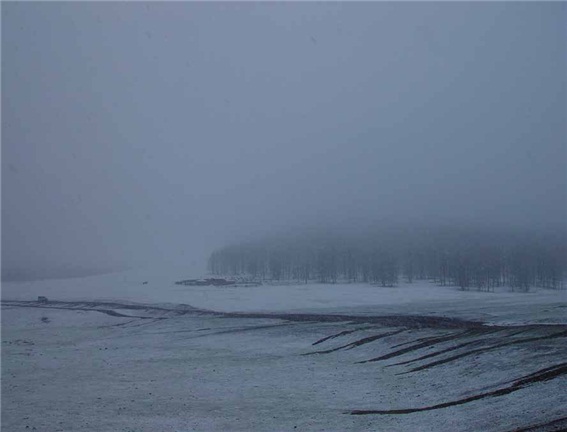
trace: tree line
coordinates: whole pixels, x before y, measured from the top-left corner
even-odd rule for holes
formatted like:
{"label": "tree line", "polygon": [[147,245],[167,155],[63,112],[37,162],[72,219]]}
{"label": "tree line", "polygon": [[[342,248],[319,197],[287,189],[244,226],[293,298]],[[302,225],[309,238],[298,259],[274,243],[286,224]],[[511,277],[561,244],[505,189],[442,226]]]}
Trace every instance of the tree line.
{"label": "tree line", "polygon": [[409,283],[419,280],[426,280],[441,285],[457,286],[464,290],[491,291],[498,287],[509,287],[518,291],[527,291],[532,287],[563,289],[565,285],[564,280],[567,273],[567,243],[564,235],[550,234],[539,234],[507,231],[460,229],[391,229],[353,234],[322,233],[312,234],[289,234],[259,241],[229,245],[212,253],[208,263],[211,274],[238,276],[258,280],[334,283],[339,282],[358,282],[378,284],[385,287],[395,286],[401,281]]}

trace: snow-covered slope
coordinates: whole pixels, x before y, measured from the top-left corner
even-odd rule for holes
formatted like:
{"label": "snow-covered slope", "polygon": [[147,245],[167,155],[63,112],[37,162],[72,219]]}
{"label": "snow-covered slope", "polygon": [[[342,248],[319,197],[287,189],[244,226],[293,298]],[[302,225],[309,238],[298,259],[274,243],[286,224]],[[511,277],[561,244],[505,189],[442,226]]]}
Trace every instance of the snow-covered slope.
{"label": "snow-covered slope", "polygon": [[[567,405],[565,349],[566,325],[520,325],[565,322],[567,307],[565,292],[541,291],[526,294],[462,292],[457,289],[424,283],[387,288],[359,284],[263,286],[257,287],[195,287],[175,285],[175,281],[195,275],[172,271],[133,271],[81,278],[2,284],[2,419],[5,430],[31,430],[89,432],[110,431],[344,431],[507,432],[537,424],[550,423],[538,432],[567,425],[563,419]],[[480,320],[501,326],[446,327],[412,324],[414,317],[399,319],[399,315],[448,316]],[[217,311],[248,312],[244,314],[203,313],[179,303]],[[374,321],[366,316],[394,315],[389,323]],[[337,321],[322,319],[334,314],[349,315]],[[44,305],[35,301],[41,295],[50,298]]]}

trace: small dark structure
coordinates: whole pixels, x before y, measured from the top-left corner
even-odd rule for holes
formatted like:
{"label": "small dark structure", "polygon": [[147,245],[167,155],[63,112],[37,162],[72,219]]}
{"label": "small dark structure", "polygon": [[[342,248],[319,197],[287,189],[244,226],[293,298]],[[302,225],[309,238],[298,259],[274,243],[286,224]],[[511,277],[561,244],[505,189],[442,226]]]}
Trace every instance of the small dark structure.
{"label": "small dark structure", "polygon": [[235,285],[236,281],[232,280],[228,280],[220,278],[210,278],[206,279],[195,279],[185,280],[174,282],[178,285],[193,286],[224,286]]}
{"label": "small dark structure", "polygon": [[48,298],[44,296],[38,296],[38,300],[37,298],[38,303],[40,303],[44,304],[48,303]]}

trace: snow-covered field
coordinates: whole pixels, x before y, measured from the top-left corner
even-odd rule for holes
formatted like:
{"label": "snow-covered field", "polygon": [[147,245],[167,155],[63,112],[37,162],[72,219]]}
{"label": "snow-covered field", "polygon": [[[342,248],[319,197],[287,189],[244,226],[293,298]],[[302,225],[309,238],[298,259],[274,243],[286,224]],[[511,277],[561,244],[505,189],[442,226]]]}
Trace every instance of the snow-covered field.
{"label": "snow-covered field", "polygon": [[165,269],[160,271],[144,270],[126,271],[82,278],[20,282],[6,282],[2,284],[2,298],[12,300],[34,300],[43,295],[59,300],[91,300],[126,301],[155,304],[189,304],[196,307],[218,311],[233,312],[263,311],[267,312],[302,311],[365,313],[407,313],[455,316],[492,323],[525,323],[529,322],[550,323],[567,323],[567,312],[563,307],[567,302],[567,291],[537,290],[527,293],[514,293],[504,289],[495,293],[461,291],[453,287],[440,287],[427,282],[419,282],[387,288],[365,284],[304,284],[280,286],[266,285],[255,287],[219,287],[174,285],[175,281],[188,278],[188,275],[174,269]]}
{"label": "snow-covered field", "polygon": [[[83,278],[2,284],[2,430],[75,431],[346,431],[511,431],[567,417],[566,374],[567,292],[539,291],[525,294],[465,292],[424,283],[387,288],[359,284],[240,287],[186,287],[172,283],[191,275],[172,272],[133,271]],[[483,327],[465,321],[453,328],[403,319],[381,324],[366,317],[406,315],[458,318],[491,324]],[[535,430],[559,430],[567,424],[560,421]],[[416,412],[364,412],[412,409],[427,408]],[[43,306],[34,301],[43,294],[51,301]],[[226,314],[214,314],[178,305],[182,304]],[[340,322],[327,318],[337,314],[349,316]]]}

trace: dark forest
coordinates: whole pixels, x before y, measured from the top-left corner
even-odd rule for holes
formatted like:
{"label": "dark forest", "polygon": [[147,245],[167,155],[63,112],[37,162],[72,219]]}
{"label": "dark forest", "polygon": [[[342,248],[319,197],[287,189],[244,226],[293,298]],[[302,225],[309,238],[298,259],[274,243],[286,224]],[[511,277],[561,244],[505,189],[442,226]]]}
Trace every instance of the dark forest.
{"label": "dark forest", "polygon": [[395,286],[401,282],[428,281],[444,286],[455,286],[465,290],[491,291],[499,287],[508,287],[516,291],[528,291],[532,287],[563,289],[567,265],[565,236],[557,233],[539,233],[509,230],[438,228],[434,229],[388,228],[355,233],[334,233],[320,231],[274,237],[258,241],[231,245],[215,251],[209,258],[209,271],[216,275],[240,276],[254,280],[334,283],[341,282],[378,284],[385,287]]}

